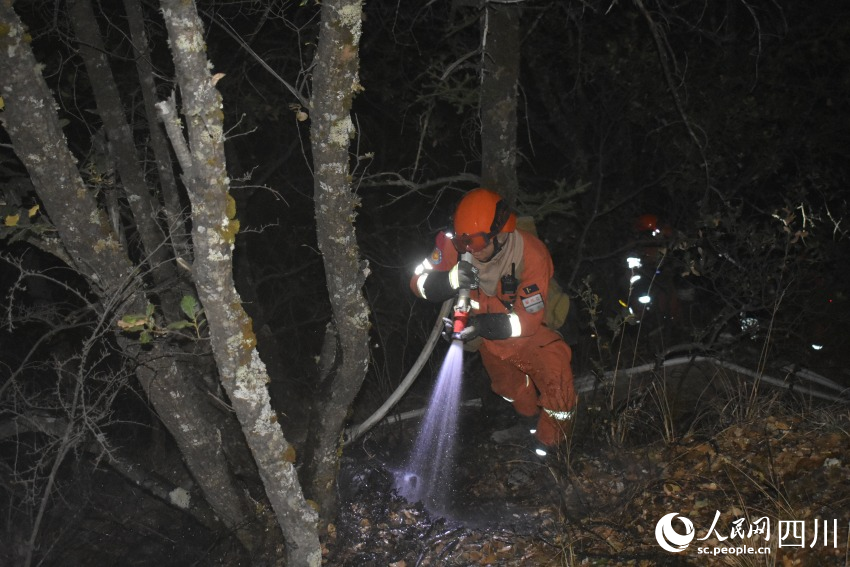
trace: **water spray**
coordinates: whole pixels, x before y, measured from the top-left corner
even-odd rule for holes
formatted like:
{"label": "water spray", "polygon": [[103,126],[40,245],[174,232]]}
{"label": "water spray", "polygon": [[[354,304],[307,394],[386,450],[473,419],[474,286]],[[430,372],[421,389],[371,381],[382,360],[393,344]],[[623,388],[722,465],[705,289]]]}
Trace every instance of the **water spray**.
{"label": "water spray", "polygon": [[[458,421],[460,406],[463,365],[463,342],[459,335],[468,325],[471,306],[470,289],[461,288],[454,306],[452,324],[452,342],[444,360],[409,461],[403,470],[397,473],[396,486],[400,494],[410,502],[420,501],[433,512],[444,513],[451,507],[452,495],[452,481]],[[467,252],[461,256],[461,261],[471,262],[472,254]]]}

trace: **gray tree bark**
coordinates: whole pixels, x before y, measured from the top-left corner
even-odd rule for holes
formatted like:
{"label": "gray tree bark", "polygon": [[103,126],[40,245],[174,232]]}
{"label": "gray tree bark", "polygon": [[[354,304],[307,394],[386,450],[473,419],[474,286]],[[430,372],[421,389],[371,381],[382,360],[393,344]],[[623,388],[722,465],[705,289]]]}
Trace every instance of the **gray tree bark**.
{"label": "gray tree bark", "polygon": [[481,185],[498,192],[513,205],[518,192],[517,167],[517,99],[520,56],[520,8],[513,4],[485,2],[481,21],[482,61],[482,75],[480,103],[482,160],[481,173]]}
{"label": "gray tree bark", "polygon": [[132,282],[133,267],[123,250],[104,212],[98,208],[94,196],[85,185],[77,169],[76,159],[70,152],[56,112],[57,106],[42,76],[29,44],[32,40],[8,2],[1,2],[0,7],[0,24],[5,33],[0,38],[0,71],[3,81],[0,85],[5,104],[2,120],[16,153],[23,163],[51,221],[75,268],[87,278],[102,297],[110,297],[124,292]]}
{"label": "gray tree bark", "polygon": [[[87,278],[100,299],[98,308],[103,316],[119,318],[122,314],[144,312],[147,300],[141,288],[137,270],[120,244],[105,214],[98,206],[94,195],[83,182],[58,121],[56,106],[29,46],[30,37],[8,2],[0,3],[0,71],[3,80],[1,93],[5,104],[2,119],[15,151],[27,169],[35,189],[73,267]],[[164,346],[155,341],[150,351],[140,350],[138,343],[124,340],[123,346],[138,362],[137,376],[157,413],[174,438],[189,468],[208,501],[224,524],[232,528],[246,524],[248,519],[242,499],[233,482],[219,442],[219,433],[206,412],[209,408],[204,395],[178,371],[171,356]]]}
{"label": "gray tree bark", "polygon": [[359,90],[359,46],[362,18],[362,2],[358,0],[327,0],[322,3],[321,23],[313,81],[313,98],[311,102],[311,142],[314,170],[314,189],[318,242],[323,257],[333,316],[333,332],[326,333],[326,341],[331,341],[337,354],[334,366],[318,387],[321,406],[314,407],[307,447],[305,489],[310,497],[317,502],[323,522],[332,521],[336,515],[337,499],[336,485],[343,428],[347,413],[364,380],[369,361],[368,335],[370,311],[361,289],[369,272],[365,261],[361,261],[353,223],[359,202],[350,185],[348,148],[355,133],[350,113],[353,98]]}
{"label": "gray tree bark", "polygon": [[177,183],[169,151],[169,145],[156,111],[156,89],[150,51],[144,23],[144,16],[140,0],[123,0],[134,50],[136,55],[136,65],[145,107],[151,146],[155,157],[167,228],[175,257],[187,263],[191,263],[191,252],[184,213],[181,205]]}
{"label": "gray tree bark", "polygon": [[79,52],[84,62],[95,97],[97,108],[109,141],[109,146],[141,240],[144,255],[158,284],[163,284],[174,276],[173,264],[170,263],[165,234],[156,219],[160,207],[146,183],[139,165],[131,127],[127,119],[113,76],[90,0],[75,0],[70,3],[70,17],[79,45]]}
{"label": "gray tree bark", "polygon": [[235,201],[229,194],[229,180],[225,168],[222,100],[208,69],[203,27],[193,4],[177,0],[160,0],[173,54],[192,159],[190,170],[182,172],[192,206],[194,256],[193,275],[209,326],[211,343],[221,379],[240,422],[286,542],[287,565],[317,566],[321,565],[321,549],[316,528],[317,514],[304,499],[294,466],[295,452],[284,436],[271,405],[267,388],[268,372],[258,354],[251,320],[245,312],[233,283],[232,266],[232,251],[239,224],[235,217]]}

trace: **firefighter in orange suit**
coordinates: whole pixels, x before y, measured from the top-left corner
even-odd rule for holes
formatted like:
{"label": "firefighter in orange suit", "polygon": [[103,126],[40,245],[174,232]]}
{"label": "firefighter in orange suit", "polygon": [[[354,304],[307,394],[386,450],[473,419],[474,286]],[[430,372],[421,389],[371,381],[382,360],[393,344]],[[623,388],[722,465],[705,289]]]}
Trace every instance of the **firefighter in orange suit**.
{"label": "firefighter in orange suit", "polygon": [[[456,295],[459,288],[471,288],[472,309],[469,322],[459,337],[467,342],[480,337],[480,353],[494,392],[512,403],[518,414],[531,417],[539,414],[535,436],[545,446],[551,447],[564,440],[571,431],[576,401],[571,366],[571,350],[558,333],[544,325],[544,315],[549,285],[554,272],[551,256],[544,244],[532,234],[516,228],[516,216],[498,194],[479,187],[465,195],[458,205],[453,220],[453,231],[438,233],[433,253],[417,267],[410,283],[412,291],[418,296],[436,302],[442,302]],[[460,260],[460,253],[472,253],[472,263]],[[537,453],[546,454],[542,446]]]}

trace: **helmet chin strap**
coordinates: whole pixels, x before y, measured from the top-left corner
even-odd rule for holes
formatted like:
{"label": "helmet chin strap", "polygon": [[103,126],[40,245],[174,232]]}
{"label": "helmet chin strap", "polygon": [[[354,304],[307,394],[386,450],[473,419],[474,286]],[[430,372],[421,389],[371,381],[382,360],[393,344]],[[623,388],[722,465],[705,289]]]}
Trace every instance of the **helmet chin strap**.
{"label": "helmet chin strap", "polygon": [[484,260],[485,263],[491,261],[502,249],[502,243],[500,238],[503,233],[500,233],[493,237],[493,252],[490,257],[486,260]]}

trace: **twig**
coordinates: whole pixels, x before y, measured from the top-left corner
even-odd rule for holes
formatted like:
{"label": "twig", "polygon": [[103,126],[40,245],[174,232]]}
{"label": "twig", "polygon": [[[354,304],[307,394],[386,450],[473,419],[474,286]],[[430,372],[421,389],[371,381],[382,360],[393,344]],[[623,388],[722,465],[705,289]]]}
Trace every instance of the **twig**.
{"label": "twig", "polygon": [[293,95],[300,104],[306,108],[310,108],[310,103],[308,99],[302,95],[290,84],[285,80],[249,46],[245,40],[235,31],[229,23],[215,16],[211,16],[211,20],[235,40],[250,55]]}
{"label": "twig", "polygon": [[705,193],[700,205],[704,208],[708,204],[708,200],[711,189],[711,182],[709,166],[704,146],[697,137],[692,125],[686,113],[677,89],[674,83],[662,37],[655,22],[642,0],[633,0],[646,21],[655,42],[657,52],[662,69],[664,77],[678,113],[684,124],[690,137],[700,154],[705,172]]}
{"label": "twig", "polygon": [[432,179],[421,183],[418,183],[403,177],[401,174],[394,172],[384,172],[371,175],[361,180],[360,187],[383,187],[387,186],[396,187],[402,187],[408,189],[404,193],[391,198],[389,202],[381,206],[381,208],[389,206],[406,197],[436,186],[441,187],[457,183],[470,183],[475,184],[480,182],[480,176],[469,173],[462,173],[452,176]]}
{"label": "twig", "polygon": [[[57,475],[60,467],[71,448],[75,444],[72,434],[76,428],[73,420],[69,420],[60,443],[60,448],[55,458],[48,477],[48,481],[43,493],[27,546],[24,566],[29,567],[32,563],[35,546],[35,542],[38,536],[47,506],[50,501]],[[72,411],[76,411],[83,385],[82,377],[78,376],[77,383],[74,392],[74,396],[71,408]]]}
{"label": "twig", "polygon": [[184,174],[190,178],[194,176],[194,172],[193,161],[186,141],[182,131],[182,122],[176,109],[175,94],[172,90],[170,97],[166,100],[160,102],[155,105],[157,109],[173,148],[178,161]]}

